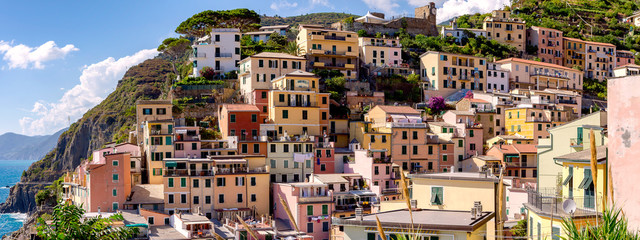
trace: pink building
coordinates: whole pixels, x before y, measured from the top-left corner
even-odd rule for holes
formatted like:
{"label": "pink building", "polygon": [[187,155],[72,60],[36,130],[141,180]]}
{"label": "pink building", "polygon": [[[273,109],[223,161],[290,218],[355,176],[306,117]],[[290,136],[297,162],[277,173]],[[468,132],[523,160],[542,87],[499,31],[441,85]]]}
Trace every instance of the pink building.
{"label": "pink building", "polygon": [[443,116],[444,122],[455,125],[456,127],[457,136],[464,137],[465,146],[465,154],[464,159],[476,155],[483,155],[483,129],[481,124],[475,122],[475,114],[470,111],[463,111],[451,110],[446,112]]}
{"label": "pink building", "polygon": [[302,183],[273,183],[273,201],[275,205],[275,209],[273,215],[276,221],[283,221],[289,224],[289,218],[280,201],[280,197],[283,197],[295,219],[300,231],[305,233],[315,239],[329,239],[331,226],[331,218],[333,209],[332,192],[328,190],[328,185],[321,183],[306,182]]}
{"label": "pink building", "polygon": [[[316,146],[315,150],[314,173],[323,174],[331,173],[335,173],[335,167],[336,163],[335,154],[334,142],[329,142],[329,138],[325,138],[325,140],[323,141],[319,139],[315,144]],[[342,163],[342,159],[338,159],[341,161]]]}
{"label": "pink building", "polygon": [[640,88],[640,77],[636,76],[619,78],[610,78],[608,81],[608,104],[613,107],[608,109],[609,138],[608,163],[610,164],[611,178],[613,189],[613,195],[617,207],[621,207],[625,215],[629,220],[629,228],[636,230],[640,229],[640,198],[638,198],[638,192],[640,192],[640,174],[640,164],[637,163],[638,156],[640,156],[640,109],[640,92],[636,91]]}
{"label": "pink building", "polygon": [[382,152],[387,150],[375,150],[359,149],[354,151],[355,156],[352,161],[344,163],[344,173],[356,173],[360,174],[369,187],[371,191],[375,193],[380,199],[395,200],[399,195],[398,186],[395,181],[400,178],[398,174],[401,167],[392,164],[390,157],[382,157]]}
{"label": "pink building", "polygon": [[176,126],[175,129],[174,147],[175,153],[175,158],[201,158],[201,145],[200,138],[199,127],[191,126]]}

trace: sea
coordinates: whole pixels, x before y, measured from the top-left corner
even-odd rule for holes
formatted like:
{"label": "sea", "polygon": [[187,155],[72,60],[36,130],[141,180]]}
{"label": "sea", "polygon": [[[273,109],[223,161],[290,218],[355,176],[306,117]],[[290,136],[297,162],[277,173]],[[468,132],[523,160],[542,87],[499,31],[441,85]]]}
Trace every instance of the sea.
{"label": "sea", "polygon": [[[35,160],[0,160],[0,183],[0,202],[5,202],[10,192],[10,187],[14,185],[19,181],[23,171],[27,169]],[[22,226],[27,214],[17,213],[11,213],[9,214],[0,214],[0,237],[17,230]]]}

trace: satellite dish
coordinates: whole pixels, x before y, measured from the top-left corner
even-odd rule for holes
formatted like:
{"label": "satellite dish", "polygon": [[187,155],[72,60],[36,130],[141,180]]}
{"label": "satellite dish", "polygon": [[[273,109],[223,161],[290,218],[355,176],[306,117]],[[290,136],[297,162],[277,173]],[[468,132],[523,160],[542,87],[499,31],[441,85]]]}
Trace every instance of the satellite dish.
{"label": "satellite dish", "polygon": [[574,213],[576,209],[576,205],[575,201],[571,199],[568,199],[563,202],[563,208],[564,212],[571,214],[573,214]]}

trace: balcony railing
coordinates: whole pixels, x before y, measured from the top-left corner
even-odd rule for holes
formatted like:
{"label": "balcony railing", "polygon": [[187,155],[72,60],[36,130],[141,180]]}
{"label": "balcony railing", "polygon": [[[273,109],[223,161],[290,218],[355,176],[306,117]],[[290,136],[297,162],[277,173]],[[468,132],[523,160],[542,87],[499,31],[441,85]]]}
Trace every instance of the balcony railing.
{"label": "balcony railing", "polygon": [[190,176],[212,176],[215,174],[213,174],[214,172],[210,170],[190,170]]}
{"label": "balcony railing", "polygon": [[570,141],[570,146],[573,147],[583,147],[583,139],[581,138],[571,138]]}
{"label": "balcony railing", "polygon": [[306,203],[321,202],[325,202],[332,201],[332,197],[330,195],[326,194],[325,195],[321,195],[305,196],[301,196],[298,200],[299,203]]}
{"label": "balcony railing", "polygon": [[346,40],[346,37],[340,36],[334,36],[328,35],[324,35],[324,39],[327,40],[337,40],[342,41]]}
{"label": "balcony railing", "polygon": [[163,176],[189,176],[189,171],[186,169],[166,169],[165,171],[165,175]]}
{"label": "balcony railing", "polygon": [[384,125],[388,128],[395,128],[393,127],[400,128],[426,128],[426,123],[416,123],[398,122],[388,122]]}
{"label": "balcony railing", "polygon": [[[575,216],[596,216],[596,214],[602,214],[595,211],[595,204],[599,202],[594,196],[589,196],[565,198],[565,197],[549,194],[549,195],[533,191],[528,191],[528,197],[526,206],[536,211],[546,213],[550,215],[553,214],[561,218],[564,217]],[[563,211],[563,202],[569,199],[573,200],[576,204],[577,208],[573,214],[568,213]],[[602,199],[600,195],[597,199]]]}
{"label": "balcony railing", "polygon": [[217,58],[231,58],[232,56],[232,54],[230,53],[216,53],[215,56]]}
{"label": "balcony railing", "polygon": [[576,104],[578,103],[574,100],[566,100],[563,99],[555,101],[560,104]]}

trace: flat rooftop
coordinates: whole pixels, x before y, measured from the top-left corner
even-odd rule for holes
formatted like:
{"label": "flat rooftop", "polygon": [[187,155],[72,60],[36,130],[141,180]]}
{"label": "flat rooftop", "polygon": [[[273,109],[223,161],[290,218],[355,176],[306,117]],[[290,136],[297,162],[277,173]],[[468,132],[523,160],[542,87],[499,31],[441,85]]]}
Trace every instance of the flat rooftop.
{"label": "flat rooftop", "polygon": [[152,240],[169,239],[189,239],[183,235],[171,226],[151,226],[149,229],[148,237]]}
{"label": "flat rooftop", "polygon": [[[495,212],[482,212],[479,218],[471,219],[471,215],[470,211],[431,210],[422,209],[412,211],[415,229],[426,230],[471,231],[473,231],[480,227],[490,220],[494,218]],[[411,218],[408,209],[395,210],[373,214],[364,215],[362,221],[357,220],[356,217],[350,217],[338,219],[332,224],[337,225],[343,225],[372,227],[376,227],[376,215],[380,220],[382,227],[411,228]]]}
{"label": "flat rooftop", "polygon": [[434,179],[451,180],[456,180],[477,181],[485,181],[498,183],[499,179],[497,177],[489,175],[484,173],[476,172],[446,172],[448,173],[443,173],[421,174],[411,174],[407,177],[412,178]]}

